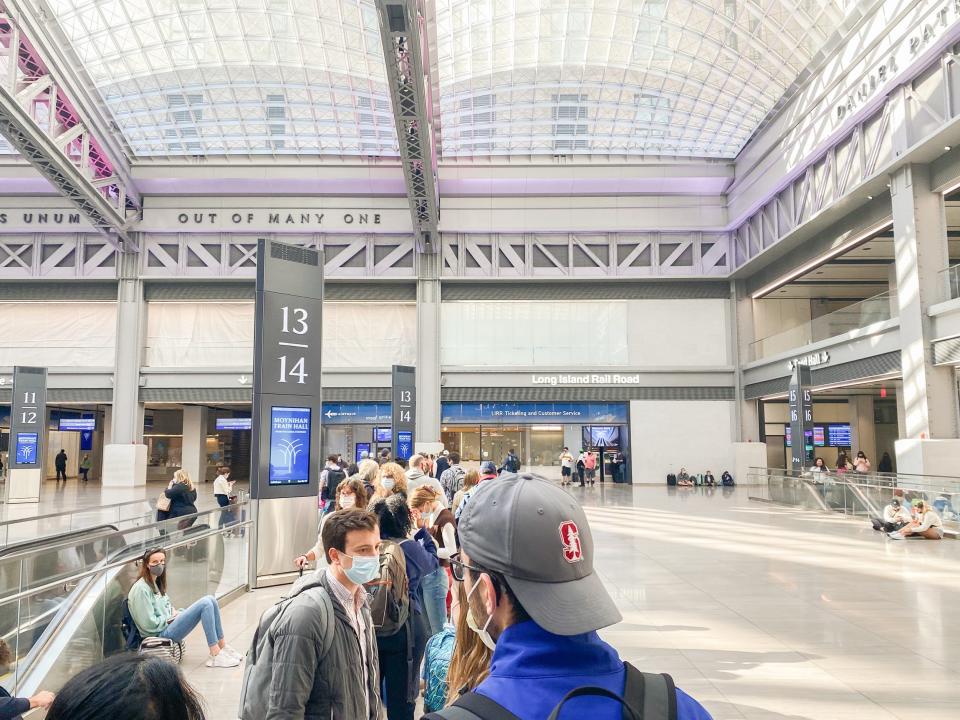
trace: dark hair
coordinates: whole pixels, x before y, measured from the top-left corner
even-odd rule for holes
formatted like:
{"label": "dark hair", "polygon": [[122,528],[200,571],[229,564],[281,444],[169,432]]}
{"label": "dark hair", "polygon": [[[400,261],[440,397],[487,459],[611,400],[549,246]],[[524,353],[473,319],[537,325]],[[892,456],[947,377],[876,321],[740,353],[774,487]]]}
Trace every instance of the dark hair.
{"label": "dark hair", "polygon": [[485,574],[489,576],[494,586],[497,602],[499,605],[501,594],[504,594],[510,602],[512,609],[513,623],[515,624],[532,619],[509,585],[509,583],[505,576],[501,573],[489,570],[471,561],[471,576],[478,576],[481,574]]}
{"label": "dark hair", "polygon": [[327,461],[331,462],[336,463],[338,456],[339,455],[333,454],[327,456]]}
{"label": "dark hair", "polygon": [[45,716],[51,720],[98,720],[109,717],[125,720],[206,720],[201,698],[187,682],[176,664],[155,656],[126,653],[116,655],[97,665],[86,669],[67,682],[58,695]]}
{"label": "dark hair", "polygon": [[167,581],[166,567],[163,574],[156,578],[152,574],[149,570],[148,563],[150,558],[153,554],[162,553],[164,556],[166,565],[167,551],[162,548],[154,548],[146,551],[140,559],[139,577],[143,579],[152,588],[154,592],[158,592],[162,595],[166,595]]}
{"label": "dark hair", "polygon": [[403,458],[397,458],[395,461],[398,465],[405,470],[408,469],[408,460],[407,460]]}
{"label": "dark hair", "polygon": [[454,465],[459,463],[461,459],[459,452],[455,451],[451,451],[448,456],[450,464]]}
{"label": "dark hair", "polygon": [[371,503],[368,510],[375,515],[381,530],[381,537],[395,539],[406,539],[412,527],[409,506],[404,495],[395,493],[385,498],[378,498]]}
{"label": "dark hair", "polygon": [[363,531],[375,530],[378,524],[376,516],[367,511],[357,508],[335,511],[327,516],[324,522],[321,534],[321,539],[325,556],[327,556],[331,548],[344,552],[346,548],[346,540],[349,532],[358,530]]}
{"label": "dark hair", "polygon": [[6,641],[0,638],[0,666],[6,666],[10,665],[13,659],[12,653]]}

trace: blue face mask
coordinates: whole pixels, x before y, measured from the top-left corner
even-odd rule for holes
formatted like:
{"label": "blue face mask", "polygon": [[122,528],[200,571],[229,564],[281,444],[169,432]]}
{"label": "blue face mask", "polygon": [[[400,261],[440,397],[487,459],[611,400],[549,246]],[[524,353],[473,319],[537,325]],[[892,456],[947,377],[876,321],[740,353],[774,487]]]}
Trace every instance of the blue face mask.
{"label": "blue face mask", "polygon": [[349,580],[354,583],[360,585],[366,584],[379,576],[380,569],[379,556],[352,556],[341,553],[342,556],[351,558],[353,562],[349,569],[344,567],[344,572]]}
{"label": "blue face mask", "polygon": [[381,482],[383,489],[389,491],[394,487],[395,483],[394,479],[382,479]]}

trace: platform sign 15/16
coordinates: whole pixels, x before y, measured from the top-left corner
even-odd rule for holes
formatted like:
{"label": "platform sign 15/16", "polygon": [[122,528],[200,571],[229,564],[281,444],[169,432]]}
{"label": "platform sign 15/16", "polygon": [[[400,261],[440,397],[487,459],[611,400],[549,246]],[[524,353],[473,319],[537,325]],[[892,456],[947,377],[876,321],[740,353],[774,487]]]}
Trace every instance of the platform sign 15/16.
{"label": "platform sign 15/16", "polygon": [[317,485],[321,407],[321,388],[322,254],[315,249],[260,239],[258,249],[258,268],[255,329],[256,345],[254,375],[254,454],[257,482],[251,484],[251,496],[264,499],[301,496],[316,491],[311,487]]}
{"label": "platform sign 15/16", "polygon": [[810,389],[812,378],[810,366],[797,364],[794,369],[790,382],[788,392],[788,401],[791,435],[793,439],[804,438],[803,443],[795,440],[791,444],[791,466],[793,470],[800,471],[812,465],[814,449],[813,442],[813,419],[812,396]]}

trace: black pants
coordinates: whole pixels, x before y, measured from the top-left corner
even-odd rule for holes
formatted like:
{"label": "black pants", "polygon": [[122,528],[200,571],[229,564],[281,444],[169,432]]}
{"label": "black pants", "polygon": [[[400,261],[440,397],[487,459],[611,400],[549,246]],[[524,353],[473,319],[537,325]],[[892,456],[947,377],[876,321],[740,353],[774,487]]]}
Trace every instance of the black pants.
{"label": "black pants", "polygon": [[65,481],[66,481],[67,477],[65,473],[65,469],[58,468],[55,469],[57,474],[56,478],[58,482],[61,478]]}
{"label": "black pants", "polygon": [[584,487],[584,477],[585,469],[580,467],[578,467],[577,471],[579,479],[579,484]]}
{"label": "black pants", "polygon": [[81,468],[80,471],[83,477],[83,482],[87,482],[88,478],[89,468]]}
{"label": "black pants", "polygon": [[[223,509],[220,514],[218,528],[221,528],[232,521],[232,513]],[[221,508],[225,508],[230,504],[228,496],[223,494],[214,494],[218,504]]]}
{"label": "black pants", "polygon": [[380,676],[382,684],[381,693],[386,710],[388,720],[414,720],[415,704],[408,701],[409,689],[409,676],[410,650],[408,646],[408,633],[411,629],[410,622],[398,632],[389,637],[377,637]]}

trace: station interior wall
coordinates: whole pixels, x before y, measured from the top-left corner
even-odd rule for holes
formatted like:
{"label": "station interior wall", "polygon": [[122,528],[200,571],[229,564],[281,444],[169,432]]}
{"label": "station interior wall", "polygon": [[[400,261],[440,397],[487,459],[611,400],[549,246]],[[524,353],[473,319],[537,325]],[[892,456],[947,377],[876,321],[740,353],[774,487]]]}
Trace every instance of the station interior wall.
{"label": "station interior wall", "polygon": [[734,424],[734,403],[725,401],[635,401],[630,402],[632,466],[634,484],[664,484],[667,474],[677,472],[683,467],[691,474],[703,473],[710,469],[718,480],[724,470],[734,471],[734,449],[731,440]]}
{"label": "station interior wall", "polygon": [[6,340],[0,344],[0,367],[17,365],[54,366],[109,367],[115,364],[116,304],[111,302],[24,302],[20,303],[0,303],[0,336]]}

